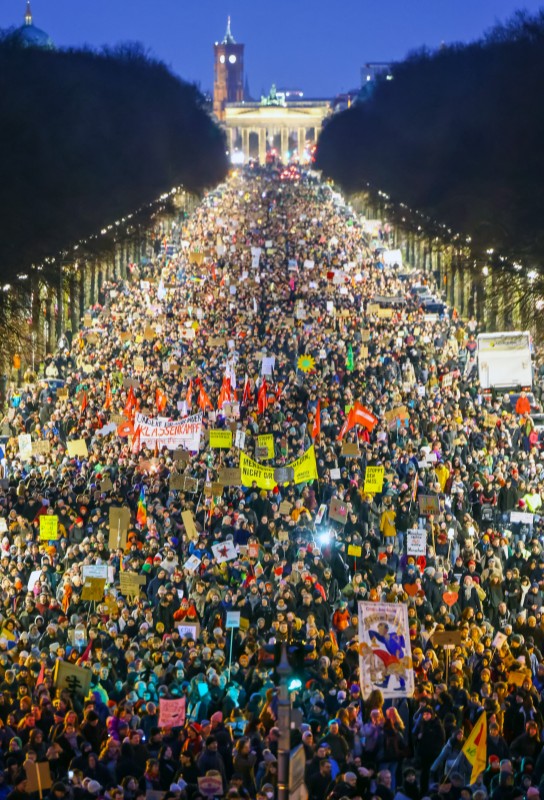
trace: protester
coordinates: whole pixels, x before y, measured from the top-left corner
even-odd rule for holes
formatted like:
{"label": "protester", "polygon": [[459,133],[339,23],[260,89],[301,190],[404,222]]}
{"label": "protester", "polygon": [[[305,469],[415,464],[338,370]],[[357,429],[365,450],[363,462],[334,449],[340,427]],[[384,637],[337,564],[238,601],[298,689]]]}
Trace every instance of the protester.
{"label": "protester", "polygon": [[[217,780],[227,797],[276,800],[281,771],[277,667],[284,651],[290,663],[291,747],[303,747],[306,787],[311,800],[349,797],[420,800],[423,794],[452,800],[536,798],[542,775],[544,558],[540,509],[544,492],[544,467],[526,392],[509,410],[479,389],[476,364],[478,322],[464,323],[453,309],[429,316],[420,305],[419,288],[436,289],[430,276],[405,271],[385,257],[395,233],[379,223],[374,240],[344,201],[313,174],[299,169],[251,166],[208,195],[191,218],[156,224],[146,256],[128,267],[126,279],[101,283],[100,301],[41,367],[37,382],[12,390],[3,422],[0,644],[0,795],[21,800],[29,796],[25,765],[36,761],[50,770],[52,799],[139,798],[150,791],[189,800],[205,795],[202,779]],[[396,623],[360,603],[391,603],[407,621]],[[369,616],[370,645],[361,638],[361,607]]]}

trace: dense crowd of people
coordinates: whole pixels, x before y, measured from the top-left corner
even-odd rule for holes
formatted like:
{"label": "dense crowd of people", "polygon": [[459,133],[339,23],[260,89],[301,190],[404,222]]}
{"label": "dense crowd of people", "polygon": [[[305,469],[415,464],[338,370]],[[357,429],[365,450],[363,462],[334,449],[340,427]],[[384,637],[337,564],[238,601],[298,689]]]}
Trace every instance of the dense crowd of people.
{"label": "dense crowd of people", "polygon": [[[278,662],[285,651],[291,664],[292,748],[304,748],[304,788],[310,800],[422,800],[510,800],[539,797],[544,773],[543,735],[544,554],[539,513],[544,493],[544,467],[528,401],[510,408],[480,391],[475,367],[477,320],[464,321],[450,308],[440,316],[424,314],[413,286],[433,279],[384,264],[389,231],[370,241],[355,214],[314,174],[274,167],[241,171],[207,196],[192,217],[156,228],[151,258],[129,265],[130,279],[102,286],[100,300],[56,354],[49,356],[37,381],[10,393],[2,461],[0,559],[0,800],[22,800],[37,792],[52,800],[137,800],[146,796],[188,800],[205,798],[204,777],[220,779],[220,795],[233,800],[278,800]],[[379,686],[363,698],[360,687],[359,601],[407,604],[415,694],[385,699]],[[167,448],[142,438],[135,419],[179,420],[202,412],[204,432],[198,452]],[[282,473],[271,489],[223,480],[223,470],[237,470],[242,453]],[[485,711],[488,764],[475,780],[462,746]],[[318,478],[296,484],[288,466],[314,446]],[[385,467],[381,491],[365,492],[365,472],[371,466]],[[408,533],[425,530],[425,555],[408,554]],[[84,586],[107,565],[99,599],[89,600]],[[160,719],[165,701],[184,700],[182,719]],[[212,448],[209,430],[233,431],[232,447]],[[370,413],[373,424],[349,425],[350,409],[357,403]],[[347,509],[344,521],[328,516],[334,499]],[[110,519],[119,507],[130,510],[121,530]],[[32,765],[47,765],[38,788],[32,782]],[[57,533],[47,534],[46,516],[58,518]],[[236,627],[227,627],[228,612],[240,612]],[[84,691],[78,668],[89,676]],[[271,446],[256,438],[272,434]]]}

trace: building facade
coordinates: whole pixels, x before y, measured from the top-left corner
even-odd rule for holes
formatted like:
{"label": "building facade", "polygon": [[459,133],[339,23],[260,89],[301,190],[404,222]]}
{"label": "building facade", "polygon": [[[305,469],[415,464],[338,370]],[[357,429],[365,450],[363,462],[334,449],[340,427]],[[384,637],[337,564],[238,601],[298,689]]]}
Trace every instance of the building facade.
{"label": "building facade", "polygon": [[231,21],[229,16],[226,31],[223,41],[214,43],[214,76],[213,111],[217,119],[221,122],[225,122],[225,111],[227,103],[238,103],[244,101],[244,45],[236,42],[231,31]]}

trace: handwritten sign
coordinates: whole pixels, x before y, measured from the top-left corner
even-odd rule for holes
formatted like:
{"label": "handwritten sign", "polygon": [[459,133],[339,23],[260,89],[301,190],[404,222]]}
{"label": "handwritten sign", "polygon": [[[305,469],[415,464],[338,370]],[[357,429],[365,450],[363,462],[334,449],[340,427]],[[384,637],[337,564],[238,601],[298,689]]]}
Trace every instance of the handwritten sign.
{"label": "handwritten sign", "polygon": [[347,512],[348,514],[347,504],[337,498],[332,498],[330,502],[328,515],[331,520],[337,521],[344,525],[347,520]]}
{"label": "handwritten sign", "polygon": [[67,451],[70,458],[82,457],[85,458],[88,456],[88,450],[86,442],[84,439],[78,439],[78,440],[67,441]]}
{"label": "handwritten sign", "polygon": [[213,429],[209,431],[209,444],[212,449],[230,449],[232,446],[233,436],[231,430]]}
{"label": "handwritten sign", "polygon": [[55,515],[40,515],[40,541],[53,541],[58,539],[58,517]]}
{"label": "handwritten sign", "polygon": [[376,466],[372,467],[367,467],[365,474],[364,491],[371,493],[379,493],[383,490],[384,474],[384,467],[379,467]]}

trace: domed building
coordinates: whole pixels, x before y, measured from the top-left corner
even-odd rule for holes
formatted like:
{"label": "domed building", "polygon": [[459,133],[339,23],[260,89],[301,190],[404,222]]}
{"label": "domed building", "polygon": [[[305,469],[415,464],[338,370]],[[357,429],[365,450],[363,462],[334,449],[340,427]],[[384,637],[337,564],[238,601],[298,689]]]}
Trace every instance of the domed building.
{"label": "domed building", "polygon": [[24,26],[23,25],[14,32],[14,37],[23,47],[29,47],[45,49],[54,49],[53,42],[47,33],[34,25],[30,2],[30,0],[27,0]]}

